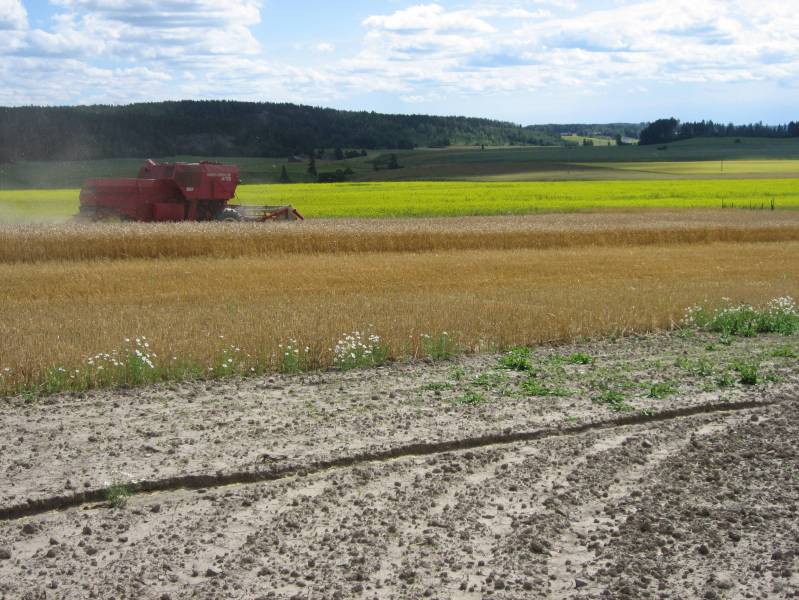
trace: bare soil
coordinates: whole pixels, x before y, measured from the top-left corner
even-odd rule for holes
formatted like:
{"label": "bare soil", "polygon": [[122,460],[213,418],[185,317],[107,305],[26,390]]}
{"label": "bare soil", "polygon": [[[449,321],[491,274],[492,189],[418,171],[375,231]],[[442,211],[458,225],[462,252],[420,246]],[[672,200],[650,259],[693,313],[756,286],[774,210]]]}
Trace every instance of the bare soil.
{"label": "bare soil", "polygon": [[[799,597],[799,378],[799,336],[720,340],[716,335],[648,336],[534,349],[530,361],[533,373],[500,368],[500,355],[469,356],[445,362],[394,365],[375,370],[208,382],[3,401],[0,437],[0,599],[13,598],[777,598]],[[113,483],[132,493],[125,506],[114,509],[104,498]],[[745,362],[757,364],[758,382],[744,385],[736,368]]]}

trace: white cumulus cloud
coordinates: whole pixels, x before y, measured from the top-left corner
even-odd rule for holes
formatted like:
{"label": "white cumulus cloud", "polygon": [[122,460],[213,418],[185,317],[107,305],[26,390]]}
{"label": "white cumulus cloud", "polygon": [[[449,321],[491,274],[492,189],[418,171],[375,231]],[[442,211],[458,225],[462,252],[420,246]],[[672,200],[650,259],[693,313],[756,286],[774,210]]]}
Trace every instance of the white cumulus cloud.
{"label": "white cumulus cloud", "polygon": [[22,4],[20,0],[0,0],[0,31],[19,30],[27,28],[27,12]]}
{"label": "white cumulus cloud", "polygon": [[404,104],[442,105],[457,97],[506,95],[521,99],[605,94],[609,98],[620,90],[657,90],[663,86],[705,85],[719,90],[734,84],[770,85],[795,90],[799,81],[799,11],[786,0],[617,0],[598,3],[581,0],[396,0],[357,23],[351,40],[335,37],[336,44],[299,34],[293,44],[277,50],[256,35],[263,11],[260,0],[50,0],[56,11],[45,25],[31,26],[22,0],[0,0],[0,104],[103,102],[189,98],[229,98],[323,103],[372,93],[391,97]]}
{"label": "white cumulus cloud", "polygon": [[490,33],[495,31],[494,27],[481,18],[481,12],[477,10],[446,11],[441,5],[434,4],[412,6],[389,15],[369,17],[362,22],[367,28],[394,31],[432,31],[439,32],[454,31]]}
{"label": "white cumulus cloud", "polygon": [[147,59],[178,59],[204,56],[254,54],[260,51],[260,45],[249,29],[260,22],[259,4],[250,0],[229,0],[225,2],[213,2],[209,0],[131,0],[52,0],[63,11],[56,18],[53,30],[32,35],[30,40],[31,52],[47,54],[82,53],[102,53],[104,58],[117,57],[121,58],[140,57]]}
{"label": "white cumulus cloud", "polygon": [[[799,14],[780,0],[627,0],[612,8],[552,13],[539,7],[576,8],[571,1],[529,1],[517,4],[505,3],[448,11],[439,4],[418,5],[389,14],[369,17],[363,23],[367,30],[363,51],[350,63],[362,70],[389,72],[409,85],[411,93],[419,71],[426,73],[425,85],[437,84],[466,91],[528,89],[552,86],[621,84],[646,81],[728,83],[778,78],[783,81],[799,76]],[[464,24],[478,22],[481,26],[471,28]]]}

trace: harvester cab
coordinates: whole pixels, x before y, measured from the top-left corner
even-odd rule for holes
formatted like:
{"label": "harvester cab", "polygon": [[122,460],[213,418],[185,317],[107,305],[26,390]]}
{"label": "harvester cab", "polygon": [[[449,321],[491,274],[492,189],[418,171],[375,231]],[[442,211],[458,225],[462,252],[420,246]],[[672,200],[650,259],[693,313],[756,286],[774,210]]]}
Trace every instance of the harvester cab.
{"label": "harvester cab", "polygon": [[165,221],[243,221],[302,220],[300,213],[291,206],[247,206],[230,204],[240,180],[237,166],[210,162],[188,163],[158,163],[148,159],[141,168],[136,179],[86,179],[80,194],[80,212],[78,217],[92,221],[115,220],[152,222]]}

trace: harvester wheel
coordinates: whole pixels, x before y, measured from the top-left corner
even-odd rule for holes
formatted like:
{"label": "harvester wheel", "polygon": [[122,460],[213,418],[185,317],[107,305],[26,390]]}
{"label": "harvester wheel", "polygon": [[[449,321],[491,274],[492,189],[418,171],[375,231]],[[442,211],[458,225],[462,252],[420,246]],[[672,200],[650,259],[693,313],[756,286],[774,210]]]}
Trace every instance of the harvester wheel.
{"label": "harvester wheel", "polygon": [[241,215],[236,209],[228,207],[217,213],[216,218],[218,221],[235,222],[241,221],[242,219]]}

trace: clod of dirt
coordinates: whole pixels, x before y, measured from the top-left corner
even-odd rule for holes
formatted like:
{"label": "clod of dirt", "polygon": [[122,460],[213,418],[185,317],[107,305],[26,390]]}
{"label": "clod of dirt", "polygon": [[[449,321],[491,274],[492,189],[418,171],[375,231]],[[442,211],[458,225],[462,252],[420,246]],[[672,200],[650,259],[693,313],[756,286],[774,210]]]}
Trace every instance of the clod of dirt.
{"label": "clod of dirt", "polygon": [[11,557],[11,553],[8,549],[4,548],[0,548],[0,560],[9,560]]}
{"label": "clod of dirt", "polygon": [[547,553],[547,549],[539,540],[534,540],[530,543],[529,547],[531,551],[537,554],[543,554]]}
{"label": "clod of dirt", "polygon": [[37,532],[37,528],[32,524],[30,523],[26,523],[21,529],[22,533],[29,535],[35,534]]}
{"label": "clod of dirt", "polygon": [[734,586],[734,582],[732,578],[729,574],[725,573],[721,573],[716,575],[715,585],[720,589],[725,590],[731,590]]}

